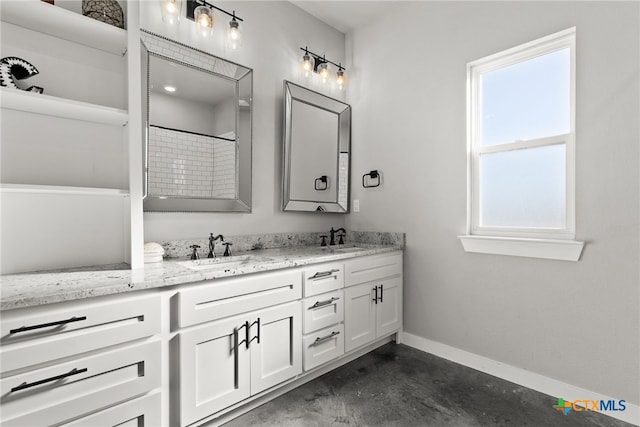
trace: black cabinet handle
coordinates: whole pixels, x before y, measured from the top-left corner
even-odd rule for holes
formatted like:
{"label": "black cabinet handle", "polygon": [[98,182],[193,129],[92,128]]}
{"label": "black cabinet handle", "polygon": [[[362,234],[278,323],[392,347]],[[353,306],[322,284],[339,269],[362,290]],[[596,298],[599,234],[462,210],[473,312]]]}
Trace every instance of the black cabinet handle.
{"label": "black cabinet handle", "polygon": [[23,383],[15,387],[14,387],[9,391],[15,392],[33,387],[65,378],[87,372],[87,368],[79,369],[74,369],[67,373],[41,380],[30,383]]}
{"label": "black cabinet handle", "polygon": [[259,345],[260,341],[260,318],[256,318],[258,319],[252,323],[251,324],[247,329],[251,329],[249,328],[257,324],[257,332],[256,336],[255,336],[249,340],[247,346],[248,348],[248,344],[256,340]]}
{"label": "black cabinet handle", "polygon": [[50,327],[55,326],[59,326],[64,325],[70,323],[82,321],[86,320],[87,318],[86,316],[78,317],[71,317],[73,318],[43,324],[30,326],[25,326],[15,329],[10,330],[10,334],[14,334],[33,330]]}
{"label": "black cabinet handle", "polygon": [[312,345],[317,345],[317,344],[332,338],[335,336],[340,334],[340,332],[338,331],[334,331],[329,334],[329,335],[322,337],[317,337],[313,343]]}
{"label": "black cabinet handle", "polygon": [[334,273],[340,271],[339,269],[332,269],[332,270],[321,272],[317,272],[312,276],[308,278],[310,279],[316,279],[325,277],[330,276]]}
{"label": "black cabinet handle", "polygon": [[383,300],[383,285],[380,285],[380,301],[382,304]]}
{"label": "black cabinet handle", "polygon": [[376,305],[378,302],[378,286],[375,286],[373,289],[375,293],[375,298],[374,296],[373,300],[375,303]]}
{"label": "black cabinet handle", "polygon": [[334,302],[335,301],[341,299],[338,297],[332,297],[331,299],[324,301],[318,301],[314,303],[315,304],[310,307],[309,306],[309,310],[325,306],[330,304]]}
{"label": "black cabinet handle", "polygon": [[237,337],[239,331],[243,328],[245,328],[245,337],[246,338],[241,341],[237,342],[237,346],[242,345],[240,344],[245,344],[246,348],[249,348],[249,334],[248,329],[249,331],[249,324],[247,320],[244,324],[237,328],[234,328],[234,333]]}
{"label": "black cabinet handle", "polygon": [[234,342],[233,346],[234,368],[234,389],[238,389],[239,385],[239,363],[238,348],[240,344],[238,340],[238,328],[234,328],[233,335]]}

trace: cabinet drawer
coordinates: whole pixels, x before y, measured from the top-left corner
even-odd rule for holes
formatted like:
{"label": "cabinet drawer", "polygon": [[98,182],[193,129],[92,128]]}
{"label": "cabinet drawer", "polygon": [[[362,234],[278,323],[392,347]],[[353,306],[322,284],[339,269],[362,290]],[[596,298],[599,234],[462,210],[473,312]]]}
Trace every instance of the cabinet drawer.
{"label": "cabinet drawer", "polygon": [[309,298],[303,299],[303,314],[304,318],[303,327],[303,333],[308,333],[342,322],[344,317],[344,306],[343,291],[339,290]]}
{"label": "cabinet drawer", "polygon": [[112,405],[125,401],[145,393],[160,385],[160,341],[155,341],[125,347],[75,359],[54,365],[1,379],[0,382],[2,410],[2,425],[6,427],[13,426],[54,425],[100,409]]}
{"label": "cabinet drawer", "polygon": [[155,427],[161,425],[160,415],[161,411],[161,394],[157,391],[156,393],[129,401],[77,420],[62,425],[66,427],[85,427],[89,426],[122,427]]}
{"label": "cabinet drawer", "polygon": [[299,270],[288,270],[283,272],[254,275],[229,279],[215,280],[180,291],[178,295],[179,327],[184,327],[235,315],[265,307],[295,300],[301,298],[301,280]]}
{"label": "cabinet drawer", "polygon": [[344,354],[344,328],[342,324],[339,324],[316,332],[303,337],[303,362],[304,370],[306,371],[330,361]]}
{"label": "cabinet drawer", "polygon": [[317,295],[344,287],[344,265],[341,263],[334,263],[330,264],[322,264],[308,267],[303,270],[304,294],[305,297]]}
{"label": "cabinet drawer", "polygon": [[351,260],[345,263],[345,285],[350,286],[371,281],[402,274],[402,253],[397,254],[367,257]]}
{"label": "cabinet drawer", "polygon": [[141,297],[132,297],[127,295],[89,303],[65,303],[59,306],[46,306],[2,312],[2,333],[0,355],[3,373],[97,349],[153,335],[160,331],[160,301],[158,295],[148,295]]}

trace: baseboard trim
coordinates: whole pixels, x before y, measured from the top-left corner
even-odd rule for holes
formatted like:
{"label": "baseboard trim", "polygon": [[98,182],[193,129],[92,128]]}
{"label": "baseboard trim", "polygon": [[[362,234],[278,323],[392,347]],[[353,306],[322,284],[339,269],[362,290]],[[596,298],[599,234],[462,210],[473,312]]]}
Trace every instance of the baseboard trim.
{"label": "baseboard trim", "polygon": [[[472,353],[408,333],[403,331],[401,340],[403,344],[488,374],[523,386],[554,397],[561,397],[568,401],[588,399],[597,400],[619,400],[608,396],[568,384],[551,378],[509,365]],[[626,402],[626,410],[621,412],[615,411],[600,412],[603,414],[635,425],[640,426],[640,406]]]}

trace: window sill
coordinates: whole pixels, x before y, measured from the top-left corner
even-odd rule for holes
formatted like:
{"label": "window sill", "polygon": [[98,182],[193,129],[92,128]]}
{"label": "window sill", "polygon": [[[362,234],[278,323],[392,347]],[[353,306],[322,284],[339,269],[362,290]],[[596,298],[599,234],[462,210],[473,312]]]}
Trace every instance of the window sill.
{"label": "window sill", "polygon": [[458,236],[466,252],[467,252],[526,257],[570,261],[578,261],[582,252],[584,246],[584,242],[571,240],[521,238],[501,237],[470,235]]}

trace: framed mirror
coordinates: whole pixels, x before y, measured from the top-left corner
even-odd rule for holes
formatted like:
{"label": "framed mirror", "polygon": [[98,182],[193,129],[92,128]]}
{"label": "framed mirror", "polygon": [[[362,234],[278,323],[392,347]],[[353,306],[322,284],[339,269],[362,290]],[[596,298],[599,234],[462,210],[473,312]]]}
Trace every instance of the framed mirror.
{"label": "framed mirror", "polygon": [[283,197],[282,207],[284,211],[308,211],[345,213],[349,212],[350,143],[351,133],[351,107],[347,104],[285,80],[284,85],[284,103],[285,107],[284,126]]}
{"label": "framed mirror", "polygon": [[147,86],[146,119],[144,182],[144,211],[172,212],[217,212],[222,211],[251,212],[252,86],[252,70],[248,68],[148,32],[142,32],[142,42],[147,53],[143,68],[147,70],[147,78],[143,86]]}

